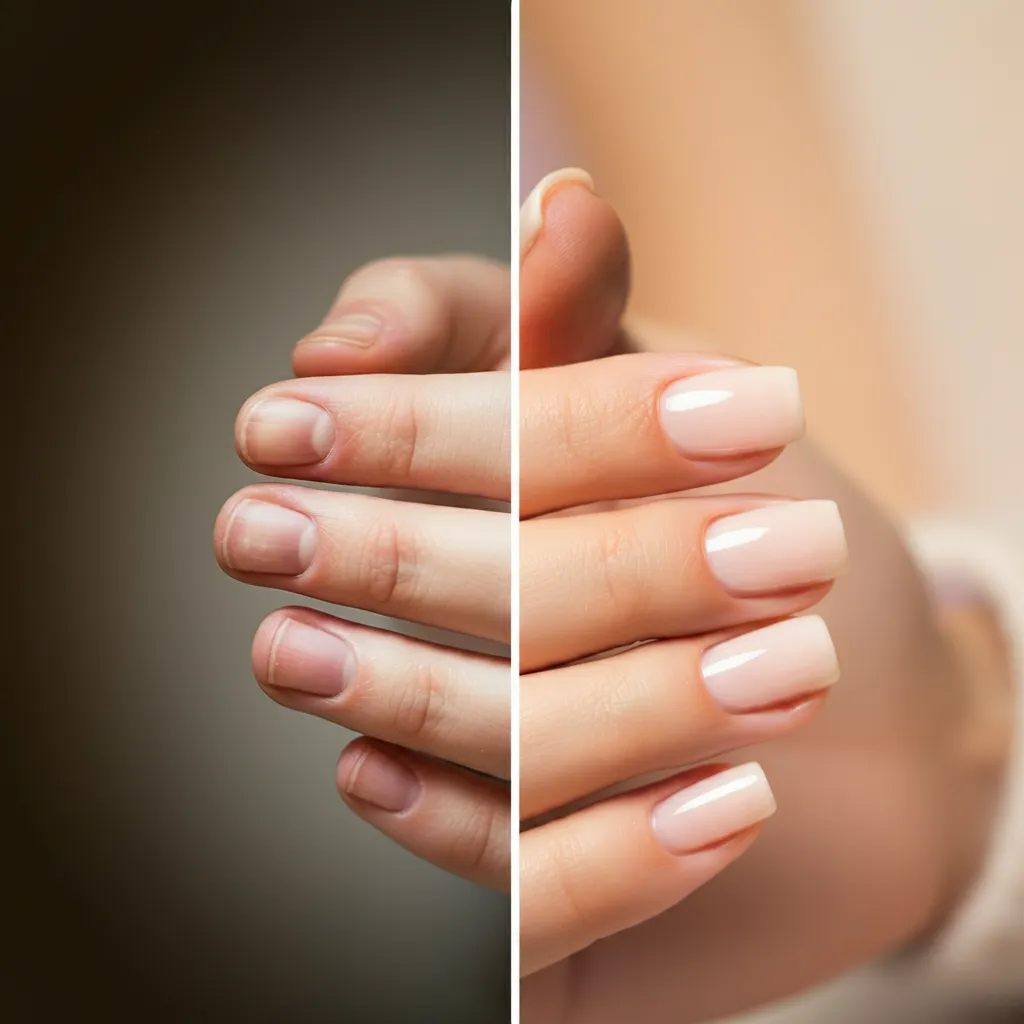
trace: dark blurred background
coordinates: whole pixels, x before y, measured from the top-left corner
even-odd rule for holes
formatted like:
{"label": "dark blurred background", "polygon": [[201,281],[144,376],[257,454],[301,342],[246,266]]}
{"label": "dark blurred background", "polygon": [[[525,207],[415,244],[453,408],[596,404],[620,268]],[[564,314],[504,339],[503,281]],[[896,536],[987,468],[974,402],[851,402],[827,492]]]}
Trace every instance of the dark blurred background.
{"label": "dark blurred background", "polygon": [[220,503],[251,478],[232,452],[232,425],[237,408],[255,388],[289,375],[289,349],[321,317],[344,275],[371,257],[460,249],[507,258],[509,234],[508,6],[489,0],[248,5],[189,1],[151,4],[28,2],[5,9],[4,353],[10,402],[8,505],[16,514],[8,554],[15,608],[7,640],[7,767],[5,1019],[328,1021],[508,1021],[509,903],[418,862],[349,814],[334,791],[333,765],[349,735],[271,704],[251,679],[248,644],[261,617],[285,599],[223,578],[212,559],[210,529]]}

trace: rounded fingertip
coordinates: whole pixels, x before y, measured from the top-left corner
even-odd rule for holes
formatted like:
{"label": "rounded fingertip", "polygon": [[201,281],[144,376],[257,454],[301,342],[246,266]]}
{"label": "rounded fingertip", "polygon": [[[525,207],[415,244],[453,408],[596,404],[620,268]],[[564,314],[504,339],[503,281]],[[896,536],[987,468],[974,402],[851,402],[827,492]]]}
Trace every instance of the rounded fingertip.
{"label": "rounded fingertip", "polygon": [[355,676],[357,663],[354,650],[344,637],[282,610],[267,618],[254,636],[252,655],[254,675],[261,686],[276,691],[287,691],[324,699],[335,698],[343,692]]}
{"label": "rounded fingertip", "polygon": [[292,576],[302,575],[313,564],[318,544],[317,526],[308,515],[276,502],[257,497],[251,490],[237,494],[225,504],[218,516],[214,532],[215,554],[222,567],[232,572]]}
{"label": "rounded fingertip", "polygon": [[343,797],[388,813],[399,814],[412,808],[419,797],[421,786],[418,776],[394,754],[388,745],[361,738],[351,744],[340,757],[336,773],[337,786]]}
{"label": "rounded fingertip", "polygon": [[436,349],[447,341],[448,321],[436,274],[426,262],[410,260],[383,260],[363,266],[345,282],[336,301],[320,325],[298,342],[293,353],[293,366],[297,374],[304,376],[375,372],[386,369],[391,372],[412,372],[426,365],[436,354]]}
{"label": "rounded fingertip", "polygon": [[263,395],[252,399],[243,406],[236,421],[235,436],[237,448],[242,459],[251,466],[286,467],[309,465],[323,461],[330,453],[335,443],[335,429],[333,417],[319,405],[290,397]]}
{"label": "rounded fingertip", "polygon": [[575,185],[594,192],[594,181],[587,171],[578,168],[562,168],[548,174],[537,183],[520,209],[520,259],[523,259],[535,243],[543,229],[546,203],[559,189]]}

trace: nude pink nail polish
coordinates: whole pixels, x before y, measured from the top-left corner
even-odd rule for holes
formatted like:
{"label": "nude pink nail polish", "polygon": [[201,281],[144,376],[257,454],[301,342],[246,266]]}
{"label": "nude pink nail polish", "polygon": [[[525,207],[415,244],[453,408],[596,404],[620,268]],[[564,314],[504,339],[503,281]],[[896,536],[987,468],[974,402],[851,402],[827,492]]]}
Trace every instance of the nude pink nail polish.
{"label": "nude pink nail polish", "polygon": [[757,763],[750,763],[726,770],[683,789],[656,806],[652,814],[652,828],[659,841],[672,853],[678,855],[695,852],[724,841],[766,819],[776,811],[776,802],[763,771]]}
{"label": "nude pink nail polish", "polygon": [[844,528],[836,503],[825,499],[776,503],[713,521],[705,535],[705,551],[709,568],[725,589],[737,595],[771,593],[830,581],[843,571],[848,560]]}
{"label": "nude pink nail polish", "polygon": [[733,714],[760,710],[824,690],[839,679],[839,666],[828,627],[820,616],[808,615],[785,620],[750,632],[710,647],[702,657],[701,670],[706,689],[721,707]]}
{"label": "nude pink nail polish", "polygon": [[669,440],[684,455],[697,458],[710,458],[776,449],[799,439],[804,434],[804,417],[796,371],[786,367],[740,367],[695,375],[670,384],[660,396],[659,411],[662,427]]}

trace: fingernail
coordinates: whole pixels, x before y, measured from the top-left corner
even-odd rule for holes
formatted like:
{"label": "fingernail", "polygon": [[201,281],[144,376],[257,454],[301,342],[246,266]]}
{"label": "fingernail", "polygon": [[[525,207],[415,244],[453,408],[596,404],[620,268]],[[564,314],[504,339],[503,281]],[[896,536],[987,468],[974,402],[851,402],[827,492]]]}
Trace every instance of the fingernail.
{"label": "fingernail", "polygon": [[846,567],[847,549],[843,524],[835,502],[826,500],[809,500],[777,503],[721,519],[712,523],[705,535],[705,550],[709,568],[725,589],[735,594],[762,594],[808,586],[834,579]]}
{"label": "fingernail", "polygon": [[323,408],[308,402],[284,398],[258,401],[246,411],[238,429],[239,447],[244,458],[251,464],[271,466],[294,466],[320,462],[329,454],[334,442],[334,427],[332,418]]}
{"label": "fingernail", "polygon": [[364,747],[357,751],[350,765],[342,764],[339,774],[341,787],[347,795],[393,813],[404,811],[414,803],[418,795],[420,786],[417,777],[403,765],[376,748]]}
{"label": "fingernail", "polygon": [[340,312],[328,314],[323,324],[314,333],[303,338],[299,343],[337,343],[348,344],[367,349],[378,340],[383,328],[382,320],[375,314],[370,312]]}
{"label": "fingernail", "polygon": [[224,560],[228,567],[237,571],[295,576],[304,572],[312,562],[315,551],[317,537],[315,525],[306,515],[276,504],[245,498],[234,508],[225,531],[223,546]]}
{"label": "fingernail", "polygon": [[729,769],[688,787],[670,797],[655,807],[652,816],[652,827],[660,842],[673,854],[691,853],[721,842],[770,817],[776,811],[776,802],[763,771],[757,763],[750,763]]}
{"label": "fingernail", "polygon": [[660,416],[663,429],[673,445],[684,455],[703,458],[749,452],[766,451],[786,445],[800,438],[804,432],[804,418],[797,375],[794,370],[786,367],[743,367],[700,374],[674,383],[665,389],[660,398]]}
{"label": "fingernail", "polygon": [[591,176],[584,170],[577,168],[564,168],[546,175],[533,189],[520,209],[520,260],[524,257],[539,235],[543,227],[544,217],[544,208],[547,201],[559,188],[573,184],[580,185],[593,192],[594,186]]}
{"label": "fingernail", "polygon": [[333,634],[286,617],[280,624],[272,639],[268,658],[267,683],[273,687],[295,690],[321,697],[334,697],[342,692],[355,667],[354,653],[347,642]]}
{"label": "fingernail", "polygon": [[730,713],[742,713],[767,708],[820,691],[834,684],[839,678],[838,662],[828,627],[820,616],[809,615],[790,619],[761,628],[711,647],[702,656],[701,670],[706,688],[718,704]]}

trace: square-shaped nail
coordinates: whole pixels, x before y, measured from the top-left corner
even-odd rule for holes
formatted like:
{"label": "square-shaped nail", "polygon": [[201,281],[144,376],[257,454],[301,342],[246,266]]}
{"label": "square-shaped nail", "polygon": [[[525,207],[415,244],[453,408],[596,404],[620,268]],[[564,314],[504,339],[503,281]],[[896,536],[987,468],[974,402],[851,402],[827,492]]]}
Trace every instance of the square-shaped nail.
{"label": "square-shaped nail", "polygon": [[804,432],[804,417],[796,372],[792,368],[755,366],[715,371],[686,378],[670,384],[660,396],[659,410],[662,427],[669,440],[684,455],[703,459],[770,450],[784,446],[800,438]]}
{"label": "square-shaped nail", "polygon": [[828,499],[775,503],[714,521],[705,533],[705,549],[708,566],[725,589],[736,595],[764,594],[814,585],[832,580],[844,570],[847,560],[845,533],[837,505]]}
{"label": "square-shaped nail", "polygon": [[702,657],[701,670],[706,689],[721,707],[732,713],[756,711],[798,699],[828,688],[839,679],[838,661],[828,628],[821,616],[808,615],[789,619],[738,636],[708,648]]}
{"label": "square-shaped nail", "polygon": [[679,855],[695,852],[722,842],[770,817],[776,811],[776,802],[762,768],[754,762],[725,770],[685,788],[657,805],[652,814],[652,827],[658,839],[671,853]]}

